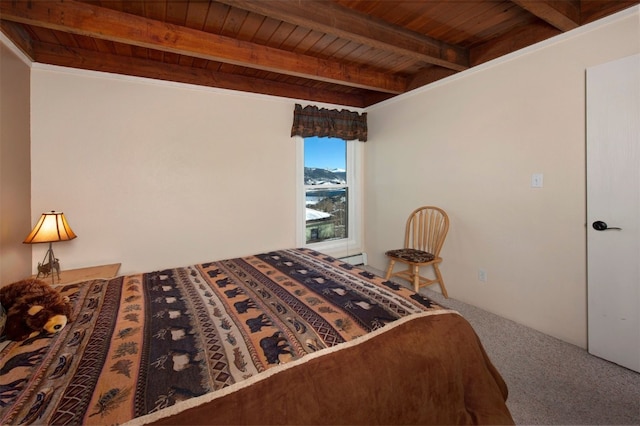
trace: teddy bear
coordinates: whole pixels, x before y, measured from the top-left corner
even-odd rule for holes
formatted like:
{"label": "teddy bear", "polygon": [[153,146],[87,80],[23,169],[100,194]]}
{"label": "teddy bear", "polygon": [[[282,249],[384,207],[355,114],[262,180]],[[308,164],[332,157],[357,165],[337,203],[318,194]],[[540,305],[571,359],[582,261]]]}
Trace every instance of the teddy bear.
{"label": "teddy bear", "polygon": [[20,341],[37,335],[43,332],[51,334],[57,333],[63,329],[71,319],[72,308],[68,297],[61,295],[59,291],[42,280],[34,279],[27,279],[10,284],[6,286],[0,287],[0,304],[6,312],[6,320],[3,334],[10,340]]}

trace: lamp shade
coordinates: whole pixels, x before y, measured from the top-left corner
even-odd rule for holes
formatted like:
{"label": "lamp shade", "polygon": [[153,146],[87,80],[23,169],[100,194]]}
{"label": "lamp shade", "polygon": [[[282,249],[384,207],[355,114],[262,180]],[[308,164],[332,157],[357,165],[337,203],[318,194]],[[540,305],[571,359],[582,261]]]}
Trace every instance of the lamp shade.
{"label": "lamp shade", "polygon": [[25,239],[23,243],[27,244],[44,243],[50,242],[65,241],[73,239],[77,237],[70,227],[63,213],[52,211],[49,213],[43,213],[31,232]]}

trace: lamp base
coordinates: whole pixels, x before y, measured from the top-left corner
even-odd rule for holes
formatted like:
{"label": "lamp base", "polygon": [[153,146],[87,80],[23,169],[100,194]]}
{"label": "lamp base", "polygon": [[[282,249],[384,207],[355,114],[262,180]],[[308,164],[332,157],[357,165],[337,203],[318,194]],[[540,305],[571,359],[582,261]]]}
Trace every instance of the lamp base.
{"label": "lamp base", "polygon": [[[52,285],[55,283],[55,278],[54,271],[58,277],[58,282],[60,282],[60,268],[59,261],[54,255],[52,248],[52,243],[49,243],[49,248],[46,253],[42,263],[38,263],[38,273],[36,278],[40,278],[41,273],[43,277],[51,276]],[[48,260],[47,264],[44,262]]]}

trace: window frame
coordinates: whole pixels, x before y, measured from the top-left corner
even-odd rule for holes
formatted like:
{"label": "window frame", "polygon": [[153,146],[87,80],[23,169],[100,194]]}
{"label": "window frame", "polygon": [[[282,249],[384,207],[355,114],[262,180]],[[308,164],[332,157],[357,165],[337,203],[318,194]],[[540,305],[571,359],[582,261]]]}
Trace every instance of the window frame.
{"label": "window frame", "polygon": [[340,239],[306,244],[306,188],[322,188],[341,187],[345,185],[334,185],[308,186],[304,184],[304,138],[297,136],[293,137],[296,147],[296,188],[297,192],[296,203],[296,243],[298,247],[305,247],[336,257],[343,257],[363,253],[362,235],[363,223],[362,205],[363,195],[362,175],[363,151],[363,143],[356,140],[346,141],[346,177],[348,192],[348,237]]}

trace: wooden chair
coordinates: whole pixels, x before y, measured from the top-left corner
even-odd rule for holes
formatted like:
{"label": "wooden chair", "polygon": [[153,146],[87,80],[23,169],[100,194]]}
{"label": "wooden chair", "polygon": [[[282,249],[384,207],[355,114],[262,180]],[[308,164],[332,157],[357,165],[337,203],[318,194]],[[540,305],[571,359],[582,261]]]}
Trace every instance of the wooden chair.
{"label": "wooden chair", "polygon": [[[429,206],[424,206],[413,211],[407,220],[405,234],[404,248],[388,251],[384,254],[389,257],[389,263],[386,273],[385,279],[389,279],[393,276],[397,276],[407,280],[413,284],[414,289],[417,293],[420,287],[439,283],[443,297],[448,298],[446,288],[438,266],[442,261],[440,251],[444,243],[449,227],[449,219],[445,211],[437,207]],[[432,266],[435,273],[436,279],[430,279],[419,275],[420,267]],[[394,273],[393,269],[396,262],[407,264],[407,269]]]}

